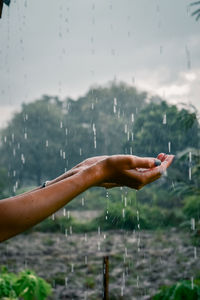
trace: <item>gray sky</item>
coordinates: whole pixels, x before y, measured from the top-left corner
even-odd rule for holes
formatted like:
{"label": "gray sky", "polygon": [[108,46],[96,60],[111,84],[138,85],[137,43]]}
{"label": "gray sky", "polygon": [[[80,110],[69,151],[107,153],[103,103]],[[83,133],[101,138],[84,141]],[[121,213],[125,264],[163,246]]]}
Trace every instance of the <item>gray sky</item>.
{"label": "gray sky", "polygon": [[35,100],[43,94],[58,95],[62,98],[70,96],[75,98],[85,93],[91,85],[107,83],[115,78],[149,91],[151,95],[157,94],[174,103],[181,102],[192,103],[200,109],[199,95],[200,91],[200,23],[190,16],[191,12],[188,8],[189,0],[55,0],[12,0],[9,9],[5,5],[0,25],[0,101],[1,119],[0,126],[4,126],[14,110],[19,109],[21,103]]}

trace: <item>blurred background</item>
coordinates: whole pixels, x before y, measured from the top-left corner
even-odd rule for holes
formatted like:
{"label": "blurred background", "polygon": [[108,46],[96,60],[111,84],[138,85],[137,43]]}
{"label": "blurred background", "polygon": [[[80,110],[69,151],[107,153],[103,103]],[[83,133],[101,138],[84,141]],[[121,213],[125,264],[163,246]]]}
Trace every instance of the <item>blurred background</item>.
{"label": "blurred background", "polygon": [[[9,7],[4,2],[0,27],[0,187],[0,199],[25,192],[61,174],[88,157],[99,155],[109,155],[121,153],[155,157],[161,152],[176,154],[174,163],[161,179],[137,192],[126,188],[117,188],[107,191],[100,188],[92,188],[81,195],[60,211],[28,231],[1,244],[1,276],[10,273],[30,269],[43,278],[51,285],[52,292],[47,299],[102,299],[102,256],[110,256],[110,299],[150,299],[157,294],[154,299],[163,299],[164,291],[158,292],[162,286],[172,286],[167,299],[175,299],[187,291],[188,299],[198,299],[200,271],[199,261],[200,247],[200,128],[199,124],[200,62],[199,58],[200,48],[200,3],[187,0],[168,1],[160,0],[111,0],[107,1],[85,0],[47,0],[11,0]],[[12,288],[4,295],[0,287],[0,296],[18,297]],[[176,291],[178,281],[181,288]]]}

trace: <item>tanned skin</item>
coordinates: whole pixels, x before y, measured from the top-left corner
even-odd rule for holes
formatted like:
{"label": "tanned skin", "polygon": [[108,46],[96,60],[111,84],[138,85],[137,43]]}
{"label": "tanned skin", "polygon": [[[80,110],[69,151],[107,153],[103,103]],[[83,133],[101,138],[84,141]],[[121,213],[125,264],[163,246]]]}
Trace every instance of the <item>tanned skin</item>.
{"label": "tanned skin", "polygon": [[75,197],[91,187],[95,186],[99,186],[107,188],[112,188],[118,186],[126,186],[138,190],[144,186],[160,178],[173,161],[174,156],[161,153],[157,158],[145,158],[129,155],[100,156],[87,159],[59,177],[49,182],[44,188],[39,187],[29,192],[13,197],[1,200],[0,203],[0,242],[1,242],[24,231],[40,222],[67,204]]}

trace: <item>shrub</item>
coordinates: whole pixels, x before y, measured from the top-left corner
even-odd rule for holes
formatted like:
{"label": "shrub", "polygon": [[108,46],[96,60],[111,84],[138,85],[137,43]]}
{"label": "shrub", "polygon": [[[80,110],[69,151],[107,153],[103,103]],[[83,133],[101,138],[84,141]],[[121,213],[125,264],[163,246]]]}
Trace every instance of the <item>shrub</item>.
{"label": "shrub", "polygon": [[20,299],[29,300],[43,300],[47,298],[47,297],[51,292],[51,286],[43,279],[37,276],[34,272],[29,270],[25,270],[20,273],[17,275],[8,272],[6,268],[2,268],[1,272],[0,273],[0,299],[8,298],[9,296],[9,299],[18,299],[18,296]]}
{"label": "shrub", "polygon": [[34,227],[32,230],[36,231],[45,232],[60,232],[64,233],[66,228],[73,224],[74,221],[72,217],[67,218],[65,217],[56,217],[55,220],[53,220],[50,218],[48,218],[43,221],[35,226]]}
{"label": "shrub", "polygon": [[189,218],[195,218],[197,221],[200,217],[200,197],[196,195],[192,195],[194,196],[189,196],[184,199],[184,204],[183,211],[185,215]]}
{"label": "shrub", "polygon": [[152,299],[155,300],[195,300],[200,299],[200,280],[194,280],[194,282],[192,285],[191,281],[187,280],[185,280],[177,283],[171,286],[167,287],[163,287],[159,293],[155,295]]}
{"label": "shrub", "polygon": [[[112,204],[109,206],[108,215],[106,210],[104,210],[103,214],[98,218],[94,221],[100,226],[105,230],[114,229],[119,229],[132,230],[137,228],[139,223],[141,229],[155,229],[168,227],[172,226],[176,226],[185,220],[184,215],[178,210],[174,210],[174,211],[166,209],[162,209],[156,206],[151,207],[148,205],[139,205],[139,214],[137,217],[137,210],[135,207],[127,206],[126,208],[120,203],[116,204]],[[122,212],[124,208],[124,213]]]}

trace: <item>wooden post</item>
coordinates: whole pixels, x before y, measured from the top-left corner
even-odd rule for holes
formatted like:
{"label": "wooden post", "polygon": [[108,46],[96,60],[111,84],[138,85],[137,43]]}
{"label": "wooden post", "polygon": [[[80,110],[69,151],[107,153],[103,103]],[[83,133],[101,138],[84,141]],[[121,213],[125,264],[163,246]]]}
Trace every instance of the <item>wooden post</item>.
{"label": "wooden post", "polygon": [[109,300],[109,258],[110,257],[107,256],[103,257],[103,300]]}
{"label": "wooden post", "polygon": [[0,0],[0,19],[2,15],[3,5],[3,0]]}

